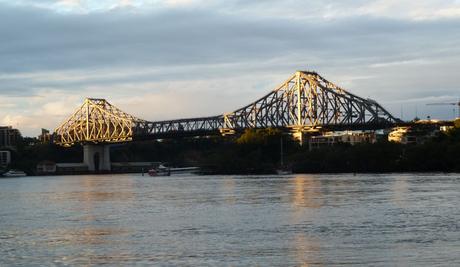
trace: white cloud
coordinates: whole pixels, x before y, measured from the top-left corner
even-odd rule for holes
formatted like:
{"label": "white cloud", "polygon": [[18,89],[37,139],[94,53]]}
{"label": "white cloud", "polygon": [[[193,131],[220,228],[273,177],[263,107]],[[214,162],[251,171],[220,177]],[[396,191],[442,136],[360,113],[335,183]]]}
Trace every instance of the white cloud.
{"label": "white cloud", "polygon": [[201,1],[193,0],[167,0],[165,1],[166,5],[173,6],[189,6],[195,4],[201,3]]}
{"label": "white cloud", "polygon": [[121,0],[118,2],[118,6],[123,6],[121,7],[126,6],[132,6],[133,4],[132,0]]}
{"label": "white cloud", "polygon": [[81,5],[81,4],[80,0],[60,0],[56,3],[59,5],[67,6],[72,7],[77,7]]}
{"label": "white cloud", "polygon": [[459,6],[455,7],[441,9],[437,10],[434,14],[434,17],[453,18],[458,17],[456,18],[460,17],[460,3]]}
{"label": "white cloud", "polygon": [[433,0],[425,1],[414,1],[406,0],[402,1],[394,0],[378,0],[376,1],[372,1],[359,7],[357,12],[358,14],[401,19],[420,20],[434,20],[448,18],[460,18],[460,12],[457,11],[460,9],[460,3],[457,1]]}
{"label": "white cloud", "polygon": [[[401,103],[414,105],[418,102],[432,99],[439,95],[454,96],[458,93],[458,73],[460,59],[458,1],[425,1],[421,2],[395,1],[301,1],[287,0],[287,3],[250,1],[146,1],[108,0],[102,1],[40,1],[41,5],[57,10],[57,6],[68,11],[57,14],[49,10],[24,7],[37,1],[22,0],[22,7],[6,6],[0,2],[0,25],[12,25],[0,28],[0,36],[6,36],[0,44],[0,102],[1,122],[18,126],[27,135],[37,135],[41,127],[54,129],[80,105],[85,97],[105,98],[126,112],[147,120],[156,120],[215,115],[234,110],[257,99],[276,87],[296,70],[315,70],[331,81],[360,96],[373,98],[397,114]],[[141,15],[127,8],[144,10]],[[451,111],[447,110],[439,116],[450,116]],[[420,103],[420,112],[427,109]]]}
{"label": "white cloud", "polygon": [[26,136],[37,136],[40,132],[41,128],[53,129],[66,118],[71,115],[78,106],[81,99],[77,97],[59,92],[48,91],[39,92],[47,97],[38,97],[34,96],[30,97],[2,97],[2,101],[15,103],[15,106],[0,106],[3,115],[0,120],[3,125],[10,125],[14,127],[18,127]]}
{"label": "white cloud", "polygon": [[436,62],[436,60],[430,59],[432,60],[424,59],[413,59],[409,60],[404,60],[392,61],[384,62],[374,63],[369,66],[371,68],[378,68],[391,67],[405,65],[413,65],[411,66],[420,65],[426,65],[435,64]]}
{"label": "white cloud", "polygon": [[34,128],[36,129],[40,127],[37,118],[34,116],[16,115],[8,114],[2,117],[2,124],[12,126],[16,128],[20,128],[25,129],[30,128]]}
{"label": "white cloud", "polygon": [[140,10],[158,10],[172,8],[201,8],[212,9],[222,13],[243,14],[259,17],[281,17],[323,19],[329,20],[357,16],[371,16],[415,20],[431,20],[460,17],[460,3],[456,0],[427,0],[423,1],[401,0],[373,0],[369,1],[357,0],[322,0],[300,1],[296,0],[272,1],[231,0],[227,1],[179,0],[100,0],[96,1],[78,0],[46,0],[42,1],[30,0],[20,0],[14,1],[0,0],[1,2],[11,5],[24,5],[37,6],[57,11],[73,12],[77,13],[88,12],[101,12],[115,9],[134,8]]}

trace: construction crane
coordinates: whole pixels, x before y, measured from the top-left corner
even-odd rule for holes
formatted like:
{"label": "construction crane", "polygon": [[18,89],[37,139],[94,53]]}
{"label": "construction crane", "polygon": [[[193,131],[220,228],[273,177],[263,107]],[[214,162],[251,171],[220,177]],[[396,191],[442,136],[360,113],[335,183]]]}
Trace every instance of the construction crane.
{"label": "construction crane", "polygon": [[[458,102],[454,102],[438,103],[429,103],[426,105],[446,105],[457,106],[458,112],[458,118],[460,118],[460,101]],[[455,116],[455,107],[454,109],[454,118]]]}

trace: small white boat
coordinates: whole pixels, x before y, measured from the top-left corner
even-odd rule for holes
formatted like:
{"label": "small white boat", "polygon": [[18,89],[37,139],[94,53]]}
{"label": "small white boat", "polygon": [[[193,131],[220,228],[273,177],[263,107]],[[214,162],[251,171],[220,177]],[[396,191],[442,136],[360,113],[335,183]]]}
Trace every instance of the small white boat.
{"label": "small white boat", "polygon": [[285,166],[284,161],[283,144],[283,140],[281,136],[280,149],[280,168],[276,169],[276,173],[279,175],[285,175],[292,174],[292,169]]}
{"label": "small white boat", "polygon": [[10,170],[2,175],[5,177],[24,177],[28,175],[24,172],[19,170]]}
{"label": "small white boat", "polygon": [[163,166],[164,165],[160,165],[157,167],[153,168],[149,170],[148,171],[149,176],[153,176],[151,177],[158,176],[170,176],[171,172],[170,168]]}
{"label": "small white boat", "polygon": [[175,175],[179,175],[183,174],[187,175],[192,174],[197,174],[200,170],[200,168],[198,167],[181,167],[179,168],[170,168],[170,170],[171,174]]}
{"label": "small white boat", "polygon": [[278,175],[285,175],[292,174],[292,170],[288,169],[277,169],[276,172]]}

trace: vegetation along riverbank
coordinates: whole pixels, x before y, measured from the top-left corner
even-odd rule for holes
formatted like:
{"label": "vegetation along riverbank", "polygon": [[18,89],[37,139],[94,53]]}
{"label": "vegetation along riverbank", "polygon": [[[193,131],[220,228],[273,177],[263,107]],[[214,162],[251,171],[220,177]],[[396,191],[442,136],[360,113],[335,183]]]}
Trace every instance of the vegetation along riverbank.
{"label": "vegetation along riverbank", "polygon": [[[460,172],[460,128],[457,122],[457,127],[444,132],[439,132],[433,137],[420,144],[405,144],[389,142],[387,137],[380,138],[372,143],[360,143],[352,145],[348,143],[338,143],[332,146],[325,146],[312,149],[307,145],[302,146],[288,135],[284,135],[277,129],[253,130],[248,130],[241,135],[230,138],[226,137],[198,138],[156,141],[134,142],[111,147],[111,156],[112,162],[146,161],[167,162],[173,166],[200,166],[203,173],[222,174],[267,174],[274,173],[279,166],[281,158],[279,143],[283,142],[283,156],[285,164],[295,173],[376,172]],[[12,162],[9,168],[21,169],[30,174],[34,174],[38,163],[45,160],[55,162],[81,162],[83,154],[81,146],[75,146],[71,148],[64,148],[49,144],[44,144],[30,138],[24,138],[22,142],[12,154]]]}

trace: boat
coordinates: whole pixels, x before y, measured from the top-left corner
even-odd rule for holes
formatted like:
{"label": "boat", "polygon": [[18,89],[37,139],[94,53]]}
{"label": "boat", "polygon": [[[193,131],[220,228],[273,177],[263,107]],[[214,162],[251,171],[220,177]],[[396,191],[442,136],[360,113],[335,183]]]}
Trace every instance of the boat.
{"label": "boat", "polygon": [[24,177],[28,175],[24,172],[19,170],[10,170],[2,175],[5,177]]}
{"label": "boat", "polygon": [[277,169],[276,172],[278,175],[285,175],[292,174],[292,170],[288,169]]}
{"label": "boat", "polygon": [[184,175],[197,174],[200,170],[200,168],[198,167],[180,167],[178,168],[170,168],[170,173],[176,175]]}
{"label": "boat", "polygon": [[149,176],[155,177],[158,176],[170,176],[171,172],[170,168],[168,167],[162,166],[164,165],[159,165],[159,166],[149,169],[148,172]]}
{"label": "boat", "polygon": [[284,162],[283,144],[283,140],[281,136],[280,149],[280,168],[276,169],[276,173],[279,175],[285,175],[292,174],[292,169],[285,165]]}

